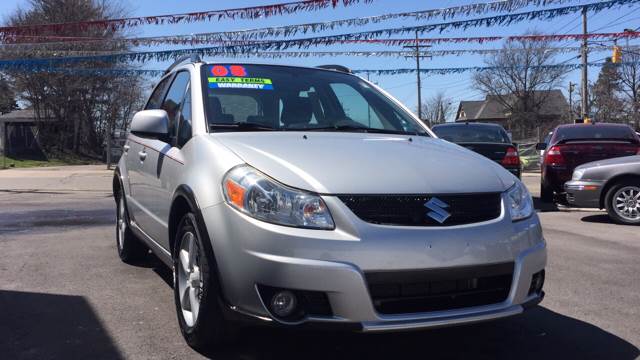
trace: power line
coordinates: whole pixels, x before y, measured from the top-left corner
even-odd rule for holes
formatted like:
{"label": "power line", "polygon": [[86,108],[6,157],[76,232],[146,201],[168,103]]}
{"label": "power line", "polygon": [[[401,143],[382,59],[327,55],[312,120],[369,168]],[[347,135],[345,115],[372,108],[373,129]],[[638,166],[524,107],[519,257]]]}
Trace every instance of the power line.
{"label": "power line", "polygon": [[[630,15],[639,10],[640,10],[640,7],[639,7],[609,22],[603,26],[599,28],[592,30],[591,31],[591,32],[595,32],[618,25],[620,23],[613,24],[613,23],[626,17]],[[635,19],[630,19],[626,21],[622,22],[622,23],[633,20],[638,18],[633,18]]]}

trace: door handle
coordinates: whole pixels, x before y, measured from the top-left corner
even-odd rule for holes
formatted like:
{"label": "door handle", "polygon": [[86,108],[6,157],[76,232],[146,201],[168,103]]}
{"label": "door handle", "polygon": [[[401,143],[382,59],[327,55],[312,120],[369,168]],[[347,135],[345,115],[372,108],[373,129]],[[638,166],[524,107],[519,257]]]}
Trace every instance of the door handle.
{"label": "door handle", "polygon": [[140,160],[143,161],[146,159],[147,155],[147,153],[143,151],[142,151],[138,153]]}
{"label": "door handle", "polygon": [[123,144],[123,151],[125,154],[128,153],[128,152],[130,148],[130,146],[125,144],[124,146]]}

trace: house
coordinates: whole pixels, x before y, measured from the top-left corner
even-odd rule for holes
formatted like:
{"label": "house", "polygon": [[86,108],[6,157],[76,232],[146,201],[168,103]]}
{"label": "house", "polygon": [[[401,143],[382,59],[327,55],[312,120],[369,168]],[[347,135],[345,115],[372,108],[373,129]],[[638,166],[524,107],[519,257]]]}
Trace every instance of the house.
{"label": "house", "polygon": [[44,157],[43,153],[37,141],[37,132],[35,129],[36,122],[40,121],[55,121],[51,118],[44,118],[37,119],[33,109],[23,109],[0,115],[0,153],[18,157],[39,158]]}
{"label": "house", "polygon": [[[515,121],[510,109],[502,102],[498,96],[491,95],[487,95],[484,100],[474,101],[460,101],[455,120],[458,122],[466,121],[475,122],[486,122],[499,124],[511,131],[519,138],[526,138],[532,136],[531,131],[536,128],[538,122],[546,125],[544,127],[552,127],[570,118],[568,102],[560,90],[550,90],[548,91],[537,91],[532,94],[536,97],[543,99],[539,110],[535,115],[538,121],[533,123],[525,124]],[[503,96],[504,101],[513,104],[518,100],[514,95]]]}

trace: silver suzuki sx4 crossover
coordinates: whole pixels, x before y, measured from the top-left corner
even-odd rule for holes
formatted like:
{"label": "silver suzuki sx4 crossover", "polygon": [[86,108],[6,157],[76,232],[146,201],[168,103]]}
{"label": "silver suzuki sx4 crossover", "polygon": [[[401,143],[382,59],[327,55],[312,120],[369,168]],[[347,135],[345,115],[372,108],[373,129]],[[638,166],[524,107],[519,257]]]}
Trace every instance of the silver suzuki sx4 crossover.
{"label": "silver suzuki sx4 crossover", "polygon": [[193,59],[172,65],[152,92],[145,108],[134,116],[112,184],[117,206],[117,248],[122,261],[134,262],[151,250],[173,270],[173,285],[178,321],[187,343],[197,349],[216,347],[233,338],[242,326],[318,327],[369,332],[412,330],[471,323],[513,316],[542,301],[547,247],[529,194],[523,183],[497,163],[464,148],[438,138],[403,105],[375,85],[336,65],[317,68],[247,64],[209,64]]}

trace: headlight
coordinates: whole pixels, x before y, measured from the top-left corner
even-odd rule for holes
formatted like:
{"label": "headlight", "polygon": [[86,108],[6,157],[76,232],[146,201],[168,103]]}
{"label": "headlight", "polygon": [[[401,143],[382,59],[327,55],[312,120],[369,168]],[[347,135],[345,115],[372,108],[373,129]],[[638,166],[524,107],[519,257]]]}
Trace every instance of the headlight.
{"label": "headlight", "polygon": [[279,183],[246,164],[233,169],[226,174],[223,180],[223,190],[227,203],[243,213],[260,220],[281,225],[318,229],[334,229],[334,223],[329,211],[323,200],[317,195],[288,187]]}
{"label": "headlight", "polygon": [[517,180],[515,184],[507,191],[507,197],[509,201],[508,208],[509,208],[512,221],[516,221],[528,218],[533,214],[534,208],[532,199],[528,191],[525,186],[521,181]]}
{"label": "headlight", "polygon": [[585,173],[585,169],[578,169],[574,171],[572,176],[572,180],[580,180],[584,174]]}

